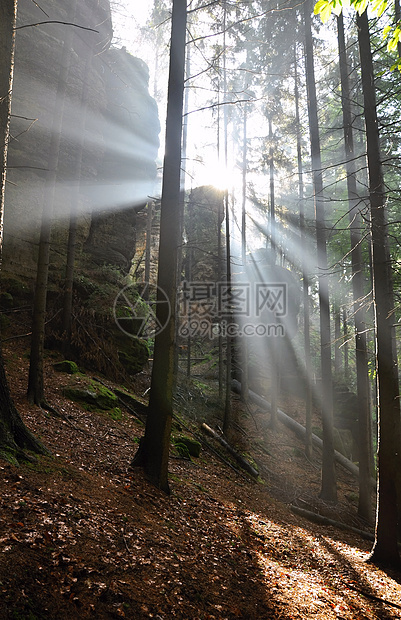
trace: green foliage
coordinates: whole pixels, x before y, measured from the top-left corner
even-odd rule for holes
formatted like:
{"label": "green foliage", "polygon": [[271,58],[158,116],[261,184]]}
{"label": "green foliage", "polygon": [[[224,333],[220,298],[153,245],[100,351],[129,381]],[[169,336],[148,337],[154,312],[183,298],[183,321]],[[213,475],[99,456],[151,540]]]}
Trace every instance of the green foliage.
{"label": "green foliage", "polygon": [[[381,17],[386,11],[388,7],[388,0],[318,0],[314,8],[314,13],[320,16],[323,23],[327,22],[333,12],[337,16],[342,13],[343,8],[351,7],[361,15],[368,7],[371,8],[377,17]],[[392,52],[396,51],[399,43],[401,42],[401,23],[390,23],[385,26],[382,34],[383,40],[387,40],[387,51]],[[391,67],[392,70],[397,69],[401,70],[401,57]]]}

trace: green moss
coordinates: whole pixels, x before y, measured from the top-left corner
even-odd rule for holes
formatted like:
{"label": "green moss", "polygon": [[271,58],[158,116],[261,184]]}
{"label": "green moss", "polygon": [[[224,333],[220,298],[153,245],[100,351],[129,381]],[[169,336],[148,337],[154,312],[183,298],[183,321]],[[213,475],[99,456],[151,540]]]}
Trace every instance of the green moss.
{"label": "green moss", "polygon": [[108,411],[108,414],[113,420],[118,421],[122,419],[122,412],[120,408],[118,407],[114,407],[114,408]]}
{"label": "green moss", "polygon": [[146,342],[137,338],[130,338],[121,333],[119,333],[116,339],[118,343],[118,357],[120,362],[126,371],[130,374],[136,374],[142,371],[144,367],[147,363],[149,358],[149,350]]}
{"label": "green moss", "polygon": [[0,449],[0,459],[4,460],[13,465],[18,466],[19,464],[18,460],[16,459],[15,454],[12,450]]}
{"label": "green moss", "polygon": [[94,388],[96,392],[96,400],[100,408],[107,410],[108,409],[112,409],[116,407],[118,403],[118,399],[116,395],[109,389],[98,382],[92,381],[91,384]]}
{"label": "green moss", "polygon": [[191,438],[184,436],[178,436],[180,437],[173,438],[173,442],[176,448],[180,455],[188,458],[190,456],[199,457],[201,448],[201,444],[197,441]]}
{"label": "green moss", "polygon": [[64,361],[56,362],[53,366],[54,370],[58,372],[64,372],[68,374],[75,374],[79,372],[78,366],[75,362],[68,360],[62,360]]}
{"label": "green moss", "polygon": [[112,391],[105,387],[92,381],[89,386],[83,388],[79,387],[66,387],[64,390],[64,395],[68,398],[81,404],[91,410],[101,409],[102,410],[109,410],[113,409],[117,406],[118,402],[117,396]]}
{"label": "green moss", "polygon": [[144,406],[147,407],[146,402],[141,400],[137,397],[124,389],[117,388],[115,390],[115,394],[126,404],[134,409],[138,408],[142,410]]}

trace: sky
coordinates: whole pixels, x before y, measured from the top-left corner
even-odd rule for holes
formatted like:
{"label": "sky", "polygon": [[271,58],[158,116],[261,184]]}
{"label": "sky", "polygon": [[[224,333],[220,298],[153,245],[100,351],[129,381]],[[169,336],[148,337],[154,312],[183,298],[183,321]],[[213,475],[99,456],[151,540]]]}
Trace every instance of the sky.
{"label": "sky", "polygon": [[135,41],[136,37],[135,34],[137,29],[145,25],[150,13],[151,8],[153,4],[153,0],[112,0],[112,8],[114,37],[119,44],[124,45],[133,53],[138,54],[138,46]]}
{"label": "sky", "polygon": [[[191,138],[188,144],[186,172],[186,189],[202,185],[213,185],[219,188],[231,188],[241,182],[241,173],[234,161],[230,162],[227,169],[219,159],[216,146],[217,138],[216,117],[210,110],[202,113],[196,112],[196,108],[203,106],[204,102],[199,100],[191,88],[190,107],[191,112],[188,118],[188,134]],[[167,64],[161,72],[159,62],[155,62],[154,46],[151,41],[146,46],[146,38],[140,37],[138,30],[147,24],[153,4],[153,0],[115,0],[112,4],[114,37],[113,44],[119,47],[124,45],[129,52],[145,61],[148,65],[150,72],[150,94],[154,96],[154,83],[164,95],[161,99],[157,97],[162,128],[160,135],[159,167],[163,159],[164,141],[165,98],[167,89]],[[155,66],[159,67],[159,75],[155,76]],[[199,68],[195,63],[193,70],[196,74]]]}

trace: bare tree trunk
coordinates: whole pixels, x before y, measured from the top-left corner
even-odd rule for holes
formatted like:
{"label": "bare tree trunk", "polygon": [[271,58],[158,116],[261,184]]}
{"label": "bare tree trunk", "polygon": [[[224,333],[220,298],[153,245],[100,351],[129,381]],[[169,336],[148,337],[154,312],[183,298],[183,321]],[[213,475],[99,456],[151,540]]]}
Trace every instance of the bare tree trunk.
{"label": "bare tree trunk", "polygon": [[[247,262],[246,251],[246,207],[247,185],[247,165],[248,161],[247,144],[247,105],[245,102],[243,113],[243,130],[242,175],[242,197],[241,230],[241,243],[242,265],[243,274],[246,278],[246,266]],[[249,381],[248,372],[248,359],[249,355],[248,346],[248,341],[246,337],[243,337],[241,343],[242,351],[241,374],[241,388],[242,390],[241,397],[244,402],[247,402],[248,398]],[[247,86],[245,82],[245,93]]]}
{"label": "bare tree trunk", "polygon": [[[153,210],[153,202],[149,201],[147,205],[147,225],[146,234],[145,257],[145,261],[144,280],[145,284],[150,282],[151,253],[152,237]],[[147,301],[149,297],[149,286],[146,286],[142,296]]]}
{"label": "bare tree trunk", "polygon": [[342,364],[340,345],[341,339],[341,310],[339,300],[335,298],[333,305],[334,331],[334,371],[339,374],[341,372]]}
{"label": "bare tree trunk", "polygon": [[88,86],[93,54],[93,47],[89,44],[85,64],[84,73],[80,104],[79,131],[79,140],[76,146],[73,177],[74,183],[71,194],[70,201],[70,215],[69,232],[67,244],[67,249],[66,272],[64,283],[64,293],[62,323],[63,349],[63,353],[66,358],[70,355],[71,343],[71,328],[73,297],[73,288],[75,264],[77,225],[80,185],[84,146],[85,129],[88,106]]}
{"label": "bare tree trunk", "polygon": [[388,237],[388,230],[385,191],[380,148],[372,56],[371,49],[368,17],[366,11],[361,15],[357,15],[358,38],[361,62],[362,83],[366,132],[370,198],[374,296],[377,352],[379,430],[378,447],[378,487],[375,540],[370,560],[375,563],[384,563],[400,567],[400,558],[397,545],[398,506],[401,499],[397,494],[401,467],[400,450],[400,416],[398,370],[394,329],[394,305],[392,271]]}
{"label": "bare tree trunk", "polygon": [[[183,237],[185,210],[186,179],[187,163],[187,145],[188,123],[189,94],[190,90],[188,84],[186,88],[184,86],[183,115],[182,140],[181,173],[181,192],[179,222],[179,233],[181,240]],[[177,269],[178,287],[181,283],[183,259],[183,242],[178,245]],[[188,81],[190,77],[190,46],[187,41],[186,48],[185,77],[185,81]],[[190,376],[191,362],[191,346],[190,341],[191,339],[190,330],[188,330],[187,349],[187,376]],[[179,363],[179,355],[180,349],[176,345],[175,354],[175,373],[177,376]],[[180,326],[179,321],[176,321],[176,339],[178,344],[179,330]],[[179,311],[179,302],[177,299],[177,315]]]}
{"label": "bare tree trunk", "polygon": [[305,357],[305,373],[306,377],[305,388],[305,450],[306,456],[310,459],[313,453],[312,440],[312,373],[310,343],[310,319],[309,296],[309,277],[307,271],[306,254],[307,242],[305,226],[304,199],[303,166],[302,157],[301,134],[301,130],[299,106],[298,67],[296,43],[294,45],[294,78],[295,110],[297,141],[298,192],[299,200],[299,215],[302,255],[303,310],[304,353]]}
{"label": "bare tree trunk", "polygon": [[[225,401],[225,405],[223,423],[223,433],[227,436],[231,428],[232,424],[231,388],[232,355],[232,339],[227,330],[226,343],[226,354]],[[226,234],[226,279],[227,287],[231,288],[231,255],[230,232],[230,221],[229,204],[228,189],[224,193],[225,214],[226,222],[225,230]],[[231,314],[230,313],[228,321],[230,321]]]}
{"label": "bare tree trunk", "polygon": [[[174,362],[176,309],[177,263],[178,244],[182,241],[179,237],[179,216],[182,124],[185,63],[186,20],[187,12],[186,0],[173,0],[169,77],[166,128],[166,143],[163,172],[163,185],[162,189],[158,281],[158,301],[156,315],[159,324],[166,327],[156,335],[154,352],[149,407],[144,437],[132,463],[133,466],[143,466],[147,476],[154,485],[168,493],[168,464],[172,417],[174,378]],[[165,294],[169,302],[165,303]]]}
{"label": "bare tree trunk", "polygon": [[[67,27],[60,58],[60,66],[54,110],[48,158],[48,168],[41,225],[33,312],[30,362],[27,393],[29,401],[45,408],[50,408],[45,399],[44,390],[43,361],[49,264],[50,256],[51,233],[54,205],[57,173],[65,100],[73,37],[73,31],[72,27]],[[76,12],[77,0],[75,0],[72,11],[74,17]]]}
{"label": "bare tree trunk", "polygon": [[317,106],[316,88],[314,70],[312,29],[311,28],[311,1],[304,4],[305,34],[305,60],[308,97],[308,106],[310,133],[312,168],[314,192],[316,228],[319,293],[320,321],[320,341],[322,385],[321,404],[324,448],[322,462],[322,483],[320,495],[322,499],[335,502],[337,498],[336,476],[334,456],[333,417],[333,388],[332,381],[331,348],[329,291],[329,281],[327,267],[326,227],[323,194],[323,184]]}
{"label": "bare tree trunk", "polygon": [[[223,432],[227,435],[231,427],[232,423],[231,390],[232,352],[232,339],[227,331],[226,342],[226,366],[225,403],[223,423]],[[231,287],[231,255],[230,232],[230,221],[229,202],[228,187],[224,192],[225,227],[226,239],[226,279],[227,287]],[[226,0],[224,0],[223,40],[223,91],[225,99],[228,91],[227,86],[226,57],[226,25],[227,9]],[[228,122],[227,105],[225,105],[223,111],[224,147],[224,159],[225,169],[227,169],[228,161]],[[231,314],[229,314],[229,321]]]}
{"label": "bare tree trunk", "polygon": [[[275,213],[275,186],[274,163],[273,131],[271,113],[268,118],[269,134],[269,178],[270,200],[270,265],[276,265],[277,243]],[[275,336],[268,341],[268,346],[270,354],[270,376],[271,380],[270,389],[271,414],[270,423],[272,429],[276,430],[278,425],[277,418],[279,374],[279,358]]]}
{"label": "bare tree trunk", "polygon": [[[17,0],[3,0],[0,4],[0,55],[1,59],[0,68],[0,263],[3,238],[3,222],[6,176],[7,157],[10,134],[9,135],[14,64],[15,34],[17,7]],[[32,434],[24,424],[12,401],[5,372],[2,351],[0,345],[0,457],[10,459],[29,459],[28,455],[24,452],[24,448],[38,453],[48,454],[47,450]]]}

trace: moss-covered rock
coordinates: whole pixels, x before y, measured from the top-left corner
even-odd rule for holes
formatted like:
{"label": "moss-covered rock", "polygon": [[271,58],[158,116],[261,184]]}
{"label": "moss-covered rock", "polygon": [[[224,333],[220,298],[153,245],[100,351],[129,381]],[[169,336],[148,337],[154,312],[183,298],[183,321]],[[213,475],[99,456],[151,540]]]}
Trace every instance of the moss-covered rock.
{"label": "moss-covered rock", "polygon": [[125,404],[129,407],[142,413],[147,413],[147,404],[138,399],[135,395],[125,390],[121,389],[117,387],[114,391],[118,398]]}
{"label": "moss-covered rock", "polygon": [[118,401],[117,396],[109,389],[92,381],[91,385],[84,387],[66,387],[64,390],[64,395],[68,398],[92,409],[111,410],[118,406]]}
{"label": "moss-covered rock", "polygon": [[118,357],[120,362],[126,371],[130,374],[136,374],[142,371],[144,367],[147,363],[149,358],[149,351],[146,342],[137,338],[131,338],[125,337],[124,339],[120,338],[119,344],[120,348],[118,351]]}
{"label": "moss-covered rock", "polygon": [[75,374],[79,372],[78,366],[75,362],[68,360],[62,360],[64,361],[56,362],[53,366],[54,370],[58,372],[64,372],[68,374]]}
{"label": "moss-covered rock", "polygon": [[194,439],[184,436],[179,436],[175,438],[174,437],[173,441],[176,448],[181,455],[181,453],[185,456],[187,455],[195,457],[199,457],[201,449],[201,444]]}

